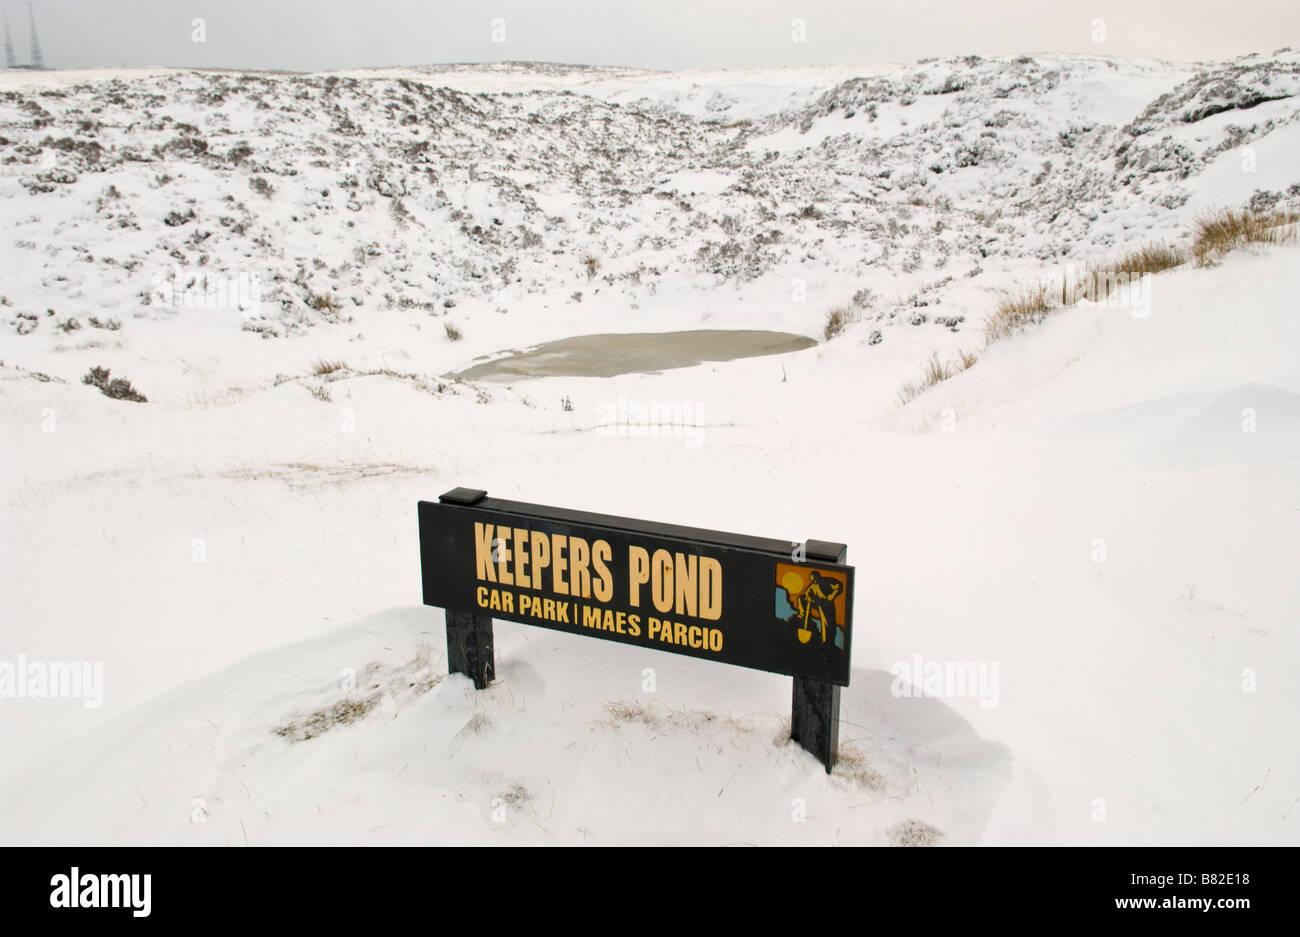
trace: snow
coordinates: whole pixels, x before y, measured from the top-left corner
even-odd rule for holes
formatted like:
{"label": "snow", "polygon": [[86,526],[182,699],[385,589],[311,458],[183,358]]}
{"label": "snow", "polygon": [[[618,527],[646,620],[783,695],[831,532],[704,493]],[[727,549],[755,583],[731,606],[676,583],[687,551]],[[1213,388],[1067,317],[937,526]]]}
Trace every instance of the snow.
{"label": "snow", "polygon": [[[234,91],[238,77],[167,71],[0,76],[0,192],[5,326],[37,318],[34,332],[0,331],[0,660],[102,662],[103,707],[72,699],[0,698],[0,841],[7,843],[897,843],[1300,843],[1300,752],[1295,746],[1300,480],[1300,266],[1294,244],[1234,253],[1217,266],[1155,276],[1149,316],[1102,304],[1055,311],[1037,328],[985,348],[979,329],[1000,289],[1061,273],[1060,263],[1159,238],[1181,239],[1195,211],[1300,183],[1294,98],[1201,119],[1184,138],[1186,172],[1116,168],[1115,148],[1131,138],[1154,153],[1179,127],[1182,100],[1147,106],[1203,75],[1191,67],[1070,56],[970,64],[970,89],[925,95],[964,65],[665,74],[556,68],[411,69],[323,76],[256,76],[255,92]],[[843,540],[858,574],[852,685],[843,692],[842,765],[830,776],[788,738],[790,679],[502,622],[496,623],[497,681],[482,693],[447,673],[442,612],[420,606],[416,505],[460,484],[527,501],[782,538]],[[480,359],[579,334],[770,328],[820,339],[804,351],[647,374],[477,384],[448,377]],[[261,278],[263,338],[232,315],[141,300],[177,264],[185,281],[209,270]],[[701,423],[695,441],[601,433],[599,416],[620,399],[691,404]],[[896,675],[915,661],[997,666],[995,695],[914,694]],[[977,364],[902,405],[896,394],[935,351],[946,361],[967,350]],[[220,154],[246,139],[255,152],[243,163],[154,152],[181,134],[189,123]],[[147,405],[111,400],[79,381],[91,366],[108,367],[149,396]],[[38,143],[75,135],[79,120],[99,120],[100,164]],[[1003,108],[997,155],[958,169],[954,156]],[[875,294],[841,336],[820,342],[827,311],[867,287]],[[350,702],[365,714],[304,740],[311,714]],[[879,96],[876,119],[827,107],[860,93]],[[733,270],[717,247],[733,237],[750,252]],[[1289,81],[1296,55],[1279,55],[1274,87]],[[310,307],[307,294],[335,297],[337,311]],[[63,169],[77,179],[30,188]],[[1259,169],[1238,171],[1248,144]],[[345,113],[363,132],[335,131]]]}
{"label": "snow", "polygon": [[1217,156],[1205,169],[1201,175],[1196,193],[1188,204],[1194,209],[1205,210],[1224,205],[1236,205],[1247,201],[1254,191],[1284,189],[1300,174],[1300,123],[1291,122],[1283,126],[1251,145],[1230,149]]}

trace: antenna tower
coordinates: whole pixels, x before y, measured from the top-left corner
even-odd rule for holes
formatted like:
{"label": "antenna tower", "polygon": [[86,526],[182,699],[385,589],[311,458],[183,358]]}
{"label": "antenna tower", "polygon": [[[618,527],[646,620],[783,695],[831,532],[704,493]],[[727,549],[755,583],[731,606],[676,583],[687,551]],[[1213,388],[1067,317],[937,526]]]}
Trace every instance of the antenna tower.
{"label": "antenna tower", "polygon": [[31,30],[31,66],[35,69],[44,69],[45,65],[37,34],[31,2],[28,5]]}

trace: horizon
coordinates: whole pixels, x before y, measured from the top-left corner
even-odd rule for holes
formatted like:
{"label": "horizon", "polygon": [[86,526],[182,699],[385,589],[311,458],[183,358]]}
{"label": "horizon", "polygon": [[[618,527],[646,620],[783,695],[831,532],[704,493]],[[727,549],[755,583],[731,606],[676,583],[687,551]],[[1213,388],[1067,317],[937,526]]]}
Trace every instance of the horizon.
{"label": "horizon", "polygon": [[857,68],[899,68],[976,57],[987,62],[1018,57],[1094,59],[1118,62],[1147,62],[1166,65],[1213,66],[1252,57],[1266,58],[1296,52],[1296,47],[1284,46],[1270,51],[1257,50],[1218,58],[1184,59],[1137,55],[1111,55],[1094,52],[1028,50],[1023,52],[994,54],[960,53],[892,60],[827,62],[807,64],[783,64],[740,66],[688,66],[664,68],[626,64],[589,63],[539,59],[484,61],[436,61],[371,65],[365,64],[327,68],[247,67],[223,65],[180,65],[161,63],[130,65],[63,66],[48,64],[40,69],[26,64],[0,69],[0,72],[44,73],[159,71],[263,73],[267,74],[306,75],[355,72],[445,69],[477,69],[488,70],[509,68],[524,70],[541,67],[579,71],[632,72],[667,75],[684,73],[809,71]]}
{"label": "horizon", "polygon": [[[1227,11],[1207,0],[1138,0],[1128,3],[1101,0],[1085,9],[1042,8],[1031,0],[1012,0],[1001,4],[955,0],[888,0],[877,9],[861,9],[831,0],[805,0],[797,6],[722,0],[703,6],[684,0],[665,0],[652,9],[614,6],[593,0],[491,0],[438,11],[417,0],[394,0],[381,10],[361,9],[339,0],[225,0],[208,9],[181,12],[165,0],[44,0],[31,7],[48,71],[157,68],[312,73],[373,69],[484,66],[519,64],[667,72],[893,65],[971,55],[989,58],[1011,55],[1088,55],[1117,60],[1150,60],[1179,64],[1216,63],[1293,47],[1300,32],[1300,11],[1263,0],[1242,0]],[[0,0],[0,8],[14,38],[15,57],[32,61],[26,1]]]}

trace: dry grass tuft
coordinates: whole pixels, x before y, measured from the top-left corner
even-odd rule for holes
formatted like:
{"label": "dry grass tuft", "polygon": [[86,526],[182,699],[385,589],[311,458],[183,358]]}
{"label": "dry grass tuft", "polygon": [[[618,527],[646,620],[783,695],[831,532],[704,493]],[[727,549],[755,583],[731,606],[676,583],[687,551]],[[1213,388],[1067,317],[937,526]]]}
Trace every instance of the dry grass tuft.
{"label": "dry grass tuft", "polygon": [[927,389],[920,382],[905,382],[900,388],[897,394],[898,399],[901,404],[905,406]]}
{"label": "dry grass tuft", "polygon": [[337,312],[342,309],[342,304],[334,297],[327,293],[309,293],[307,299],[308,306],[315,310],[320,311]]}
{"label": "dry grass tuft", "polygon": [[1183,265],[1189,258],[1183,251],[1166,243],[1152,242],[1124,255],[1087,267],[1085,275],[1080,282],[1073,284],[1062,283],[1061,298],[1063,306],[1083,300],[1102,302],[1119,287],[1138,283],[1142,277],[1165,271]]}
{"label": "dry grass tuft", "polygon": [[1192,258],[1199,267],[1214,262],[1230,251],[1254,243],[1279,244],[1295,240],[1300,213],[1291,210],[1255,212],[1248,209],[1235,210],[1230,208],[1223,208],[1202,214],[1196,219],[1193,233]]}
{"label": "dry grass tuft", "polygon": [[316,376],[324,376],[347,369],[346,361],[320,358],[311,367],[311,373]]}
{"label": "dry grass tuft", "polygon": [[516,806],[529,803],[531,800],[531,795],[527,789],[521,784],[515,783],[499,794],[499,799],[505,804],[512,806]]}
{"label": "dry grass tuft", "polygon": [[923,381],[926,386],[932,386],[945,380],[950,376],[950,371],[949,366],[940,361],[937,353],[933,353],[927,364],[923,377]]}
{"label": "dry grass tuft", "polygon": [[876,792],[884,792],[886,785],[884,777],[870,765],[865,753],[850,744],[840,744],[832,775],[845,778],[857,786]]}
{"label": "dry grass tuft", "polygon": [[1136,282],[1143,277],[1174,268],[1187,262],[1189,256],[1171,244],[1152,242],[1120,256],[1087,267],[1082,277],[1072,283],[1068,277],[1044,281],[1004,293],[999,300],[994,313],[986,323],[984,335],[987,345],[1041,323],[1052,310],[1072,305],[1082,300],[1102,302],[1119,286]]}
{"label": "dry grass tuft", "polygon": [[988,344],[1013,334],[1028,326],[1040,324],[1059,298],[1055,285],[1047,282],[1040,283],[1005,293],[999,300],[994,314],[985,325],[985,339]]}
{"label": "dry grass tuft", "polygon": [[[726,712],[709,711],[686,708],[674,709],[656,699],[645,702],[634,698],[607,701],[602,704],[605,714],[596,724],[616,729],[639,724],[653,730],[670,729],[700,737],[705,732],[727,732],[736,737],[755,737],[766,725],[766,719],[753,714],[738,717]],[[789,725],[787,719],[782,733],[771,739],[774,745],[789,743]]]}
{"label": "dry grass tuft", "polygon": [[824,328],[824,336],[827,342],[841,333],[846,327],[859,319],[859,314],[857,310],[848,305],[833,307],[828,313]]}
{"label": "dry grass tuft", "polygon": [[611,725],[615,725],[637,722],[652,726],[658,725],[660,721],[648,704],[637,700],[617,700],[604,703],[603,707]]}
{"label": "dry grass tuft", "polygon": [[362,719],[376,707],[380,700],[380,693],[357,699],[346,698],[302,717],[294,719],[273,729],[274,733],[292,742],[302,742],[319,736],[335,727],[349,725]]}
{"label": "dry grass tuft", "polygon": [[[987,345],[1039,323],[1055,308],[1068,306],[1083,300],[1102,302],[1117,288],[1134,284],[1142,278],[1192,262],[1197,266],[1212,264],[1229,252],[1253,244],[1280,244],[1295,241],[1300,230],[1300,211],[1219,208],[1202,214],[1194,221],[1191,250],[1184,251],[1168,243],[1151,242],[1125,254],[1087,267],[1080,280],[1071,283],[1067,276],[1005,293],[999,300],[994,313],[984,325]],[[900,396],[914,397],[930,385],[923,382],[905,384]]]}
{"label": "dry grass tuft", "polygon": [[1130,275],[1148,275],[1165,271],[1184,264],[1188,258],[1181,250],[1167,243],[1151,242],[1109,264],[1103,265],[1103,269],[1107,269],[1126,272]]}
{"label": "dry grass tuft", "polygon": [[889,831],[890,843],[897,846],[935,846],[943,836],[942,832],[935,828],[918,820],[905,820],[898,824]]}
{"label": "dry grass tuft", "polygon": [[[304,742],[322,735],[336,728],[350,725],[366,718],[378,707],[391,706],[402,700],[410,700],[432,690],[445,679],[445,674],[434,670],[435,651],[431,645],[421,641],[412,660],[399,667],[387,670],[378,663],[370,663],[358,673],[358,695],[346,695],[332,703],[324,705],[305,715],[295,712],[282,724],[273,728],[272,732],[292,743]],[[472,732],[480,732],[491,724],[485,716],[476,715],[465,729]]]}
{"label": "dry grass tuft", "polygon": [[474,713],[457,735],[461,737],[472,734],[482,734],[493,727],[492,721],[486,714],[480,713]]}
{"label": "dry grass tuft", "polygon": [[944,363],[939,357],[937,352],[933,353],[926,365],[923,373],[919,380],[904,383],[898,392],[898,399],[902,405],[906,405],[929,388],[960,373],[974,365],[978,359],[974,353],[962,351],[956,360]]}

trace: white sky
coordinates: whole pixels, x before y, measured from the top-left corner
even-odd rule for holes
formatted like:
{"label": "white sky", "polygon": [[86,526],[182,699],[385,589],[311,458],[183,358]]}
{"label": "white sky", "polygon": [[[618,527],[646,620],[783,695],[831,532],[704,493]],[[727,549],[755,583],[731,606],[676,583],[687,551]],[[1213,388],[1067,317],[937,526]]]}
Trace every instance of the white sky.
{"label": "white sky", "polygon": [[[904,62],[928,56],[1030,52],[1084,52],[1110,56],[1203,60],[1300,45],[1300,3],[1275,0],[1087,0],[807,0],[562,0],[33,0],[46,63],[53,67],[162,65],[310,70],[371,66],[524,60],[663,68],[726,67]],[[28,61],[28,20],[25,0],[0,0],[9,22],[19,63]],[[206,20],[206,42],[192,41],[194,18]],[[792,20],[806,22],[806,42],[792,42]],[[493,19],[503,18],[505,42],[492,42]],[[1104,20],[1104,42],[1093,41],[1095,20]]]}

